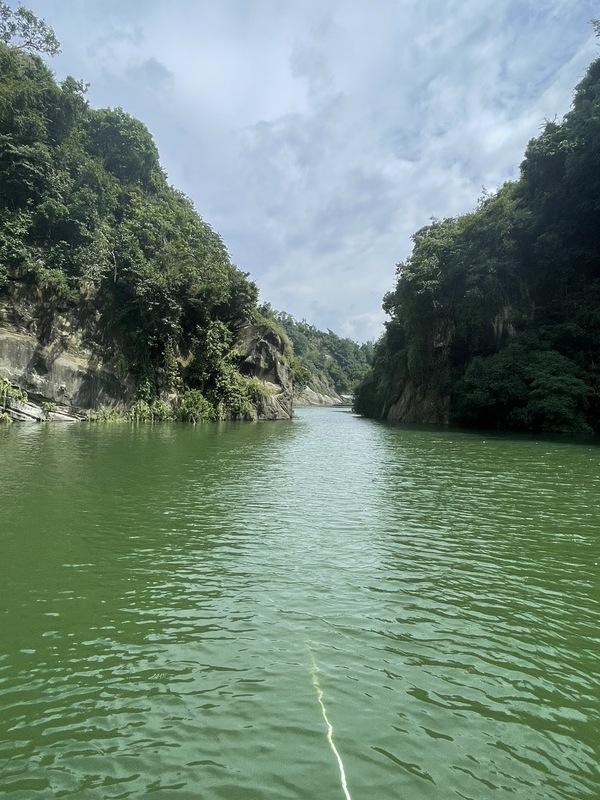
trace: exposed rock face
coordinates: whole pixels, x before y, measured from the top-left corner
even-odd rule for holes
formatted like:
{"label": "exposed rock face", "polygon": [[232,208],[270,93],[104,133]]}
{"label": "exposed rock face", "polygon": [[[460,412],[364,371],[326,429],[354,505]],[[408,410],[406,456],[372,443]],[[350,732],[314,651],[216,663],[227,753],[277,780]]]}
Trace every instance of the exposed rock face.
{"label": "exposed rock face", "polygon": [[[58,308],[46,302],[28,286],[13,282],[0,298],[0,373],[15,385],[26,391],[33,402],[21,412],[23,416],[36,418],[34,406],[40,408],[43,402],[55,402],[60,412],[81,411],[103,405],[118,405],[133,399],[135,386],[128,375],[119,376],[110,361],[103,361],[99,317],[88,309]],[[21,419],[21,413],[16,407],[13,413],[16,419]]]}
{"label": "exposed rock face", "polygon": [[0,327],[0,369],[8,380],[28,392],[33,398],[37,397],[69,407],[80,409],[88,409],[103,405],[112,405],[127,400],[131,393],[125,381],[120,380],[110,368],[101,364],[90,350],[76,348],[65,344],[59,337],[44,345],[35,335]]}
{"label": "exposed rock face", "polygon": [[77,422],[81,420],[81,417],[70,409],[66,407],[55,406],[53,410],[45,410],[43,406],[44,402],[20,401],[12,399],[9,403],[8,410],[13,420],[20,422],[40,422],[44,421],[57,422]]}
{"label": "exposed rock face", "polygon": [[262,419],[291,419],[293,412],[293,385],[291,371],[285,355],[286,344],[277,333],[267,326],[262,325],[246,324],[240,330],[237,343],[237,349],[241,357],[240,371],[246,376],[258,378],[267,392],[258,409],[258,416]]}
{"label": "exposed rock face", "polygon": [[316,391],[309,385],[300,391],[295,397],[295,404],[302,406],[311,406],[315,405],[326,406],[333,406],[340,405],[344,402],[341,396],[336,393],[332,394]]}
{"label": "exposed rock face", "polygon": [[[417,379],[409,375],[396,389],[397,394],[389,399],[389,407],[382,415],[390,421],[423,424],[449,425],[453,415],[450,388],[452,384],[450,370],[451,348],[455,332],[454,325],[446,320],[440,320],[431,331],[427,349],[430,354],[430,366],[424,378]],[[514,309],[507,304],[489,323],[488,335],[491,341],[498,349],[515,335],[515,329],[513,323]]]}
{"label": "exposed rock face", "polygon": [[344,402],[342,398],[338,393],[333,383],[327,376],[321,373],[314,372],[307,386],[306,386],[295,395],[295,401],[297,405],[317,405],[330,406],[339,405]]}
{"label": "exposed rock face", "polygon": [[388,410],[387,417],[388,421],[445,425],[449,424],[450,412],[450,397],[440,396],[439,392],[427,385],[416,386],[410,379],[402,387],[401,393]]}
{"label": "exposed rock face", "polygon": [[410,370],[405,374],[404,379],[397,387],[397,393],[388,399],[389,405],[385,417],[390,421],[423,424],[448,425],[450,420],[449,368],[450,358],[450,349],[454,332],[454,324],[446,319],[440,319],[433,325],[424,348],[430,367],[427,371],[417,370],[417,374]]}
{"label": "exposed rock face", "polygon": [[[94,306],[93,301],[82,303],[81,307],[54,308],[28,285],[13,282],[0,296],[0,375],[28,393],[28,401],[24,403],[11,402],[10,413],[18,421],[38,420],[69,421],[83,417],[86,411],[103,406],[124,407],[135,399],[136,387],[132,376],[120,372],[118,359],[111,355],[117,349]],[[245,375],[259,379],[266,391],[258,409],[258,417],[264,419],[288,419],[292,417],[293,391],[291,372],[285,356],[285,342],[268,327],[248,324],[241,329],[237,348],[242,358],[241,370]],[[53,403],[52,410],[44,410],[44,404]]]}

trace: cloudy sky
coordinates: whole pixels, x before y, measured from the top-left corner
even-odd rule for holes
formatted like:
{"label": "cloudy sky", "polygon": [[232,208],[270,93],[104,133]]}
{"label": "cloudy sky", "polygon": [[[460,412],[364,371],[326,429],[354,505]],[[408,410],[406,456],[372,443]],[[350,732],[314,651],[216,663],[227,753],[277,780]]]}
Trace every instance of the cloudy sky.
{"label": "cloudy sky", "polygon": [[410,252],[410,234],[433,218],[455,214],[473,207],[484,185],[489,190],[516,175],[527,140],[538,133],[545,118],[560,117],[568,110],[574,86],[600,51],[588,21],[600,12],[590,0],[211,0],[30,0],[25,3],[54,26],[64,51],[52,64],[59,78],[69,73],[90,83],[89,98],[93,106],[120,106],[146,123],[154,135],[171,182],[191,197],[200,213],[222,235],[236,264],[255,278],[264,300],[322,327],[362,340],[378,336],[382,324],[381,297],[393,285],[395,264]]}

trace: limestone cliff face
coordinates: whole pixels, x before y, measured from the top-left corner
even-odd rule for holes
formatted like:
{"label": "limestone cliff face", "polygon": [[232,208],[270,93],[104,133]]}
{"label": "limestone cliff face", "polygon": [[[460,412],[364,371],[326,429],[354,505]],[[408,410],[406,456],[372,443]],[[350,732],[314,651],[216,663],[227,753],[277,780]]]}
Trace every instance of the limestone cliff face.
{"label": "limestone cliff face", "polygon": [[[396,393],[389,398],[383,416],[390,421],[424,424],[449,425],[453,418],[451,365],[453,340],[455,335],[454,325],[447,320],[439,320],[429,333],[423,350],[426,354],[428,368],[418,370],[418,375],[412,374],[409,368],[395,384]],[[505,305],[489,320],[487,333],[491,347],[498,349],[509,341],[516,333],[512,320],[516,310],[509,305]]]}
{"label": "limestone cliff face", "polygon": [[61,411],[70,410],[76,413],[103,405],[122,405],[133,399],[136,390],[130,375],[119,373],[105,343],[107,332],[102,330],[100,315],[88,303],[76,308],[69,306],[59,307],[43,298],[39,291],[25,284],[12,282],[0,297],[0,373],[11,382],[27,392],[31,401],[31,413],[35,418],[35,406],[45,402],[55,403]]}
{"label": "limestone cliff face", "polygon": [[266,391],[258,410],[259,419],[291,419],[293,412],[293,383],[290,367],[286,357],[286,344],[278,333],[267,326],[250,324],[243,325],[239,333],[236,347],[241,359],[239,370],[244,375],[258,379],[262,384]]}
{"label": "limestone cliff face", "polygon": [[455,327],[447,320],[441,319],[430,330],[423,348],[428,368],[423,370],[420,363],[415,370],[408,368],[397,385],[396,394],[388,399],[389,406],[385,417],[390,421],[423,424],[449,425],[451,400],[450,393],[450,352]]}
{"label": "limestone cliff face", "polygon": [[333,406],[342,405],[344,401],[341,396],[334,392],[331,393],[319,391],[310,385],[308,385],[295,395],[295,404],[301,406]]}
{"label": "limestone cliff face", "polygon": [[323,406],[332,406],[344,404],[343,398],[338,394],[332,381],[325,375],[321,373],[313,372],[310,380],[306,386],[295,394],[295,403],[300,406],[310,406],[314,405]]}
{"label": "limestone cliff face", "polygon": [[[83,417],[87,411],[103,406],[124,409],[137,398],[134,378],[124,370],[117,343],[106,328],[92,298],[83,298],[79,306],[67,305],[61,307],[49,302],[39,291],[27,284],[14,281],[0,295],[0,376],[27,392],[28,402],[12,403],[11,414],[17,420],[36,420],[40,419],[69,420]],[[290,369],[285,356],[285,344],[278,335],[264,326],[247,324],[240,330],[237,348],[241,361],[240,370],[245,376],[257,378],[265,387],[265,396],[261,399],[258,410],[258,419],[290,419],[293,412],[293,387]],[[49,403],[57,407],[50,413],[42,413],[42,406]]]}

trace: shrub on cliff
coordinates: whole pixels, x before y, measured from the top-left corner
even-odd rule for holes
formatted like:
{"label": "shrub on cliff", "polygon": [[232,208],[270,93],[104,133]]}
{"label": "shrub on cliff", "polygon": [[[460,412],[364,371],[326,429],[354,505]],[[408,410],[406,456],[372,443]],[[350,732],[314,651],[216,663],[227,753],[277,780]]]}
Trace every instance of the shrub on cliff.
{"label": "shrub on cliff", "polygon": [[202,394],[199,390],[188,390],[181,396],[179,406],[176,413],[178,419],[182,421],[195,423],[211,421],[215,419],[215,407]]}

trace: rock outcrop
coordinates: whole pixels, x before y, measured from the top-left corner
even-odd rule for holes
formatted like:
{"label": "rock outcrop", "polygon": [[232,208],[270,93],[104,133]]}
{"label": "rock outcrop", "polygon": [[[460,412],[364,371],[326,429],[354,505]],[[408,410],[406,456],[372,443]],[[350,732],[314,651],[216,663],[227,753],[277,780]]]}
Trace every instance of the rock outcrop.
{"label": "rock outcrop", "polygon": [[425,424],[448,425],[450,420],[450,397],[441,395],[437,389],[428,385],[416,385],[410,380],[402,385],[400,394],[390,407],[387,413],[388,421]]}
{"label": "rock outcrop", "polygon": [[[87,412],[100,407],[124,409],[136,399],[136,386],[133,377],[124,370],[118,355],[118,343],[113,340],[91,298],[83,299],[81,303],[59,307],[49,302],[31,285],[14,281],[0,295],[0,376],[27,393],[27,401],[11,400],[9,412],[16,421],[73,421],[84,418]],[[240,330],[236,347],[241,361],[239,369],[244,376],[256,378],[265,388],[257,409],[258,419],[290,419],[293,412],[293,382],[282,338],[267,326],[247,324]]]}
{"label": "rock outcrop", "polygon": [[[80,416],[83,411],[103,405],[113,406],[125,404],[134,398],[135,386],[130,376],[119,374],[111,358],[103,357],[105,331],[102,331],[100,317],[89,304],[59,307],[43,298],[39,291],[27,284],[13,281],[0,296],[0,375],[27,393],[29,402],[20,410],[14,402],[13,417],[37,419],[43,404],[56,404],[57,413],[70,418]],[[47,411],[44,418],[52,418]]]}
{"label": "rock outcrop", "polygon": [[295,395],[295,403],[300,406],[310,406],[314,405],[325,406],[330,406],[341,405],[344,401],[327,375],[314,371],[306,386],[300,390]]}
{"label": "rock outcrop", "polygon": [[286,343],[278,333],[268,326],[248,323],[242,327],[238,336],[237,349],[241,359],[240,372],[248,377],[254,377],[263,385],[265,392],[258,409],[259,419],[291,419],[293,412],[293,382],[290,368],[286,355]]}
{"label": "rock outcrop", "polygon": [[295,404],[301,406],[335,406],[343,404],[343,398],[336,393],[325,393],[314,389],[308,385],[295,395]]}
{"label": "rock outcrop", "polygon": [[100,405],[113,405],[127,401],[132,394],[126,379],[121,381],[109,366],[101,364],[93,352],[84,347],[78,348],[58,338],[44,343],[33,333],[20,331],[2,326],[0,330],[0,371],[10,382],[26,391],[31,398],[57,403],[65,407],[82,410],[94,408]]}
{"label": "rock outcrop", "polygon": [[65,422],[70,423],[82,421],[83,417],[80,414],[67,407],[49,403],[40,399],[36,402],[32,400],[20,400],[10,399],[7,406],[7,410],[12,420],[20,422]]}

